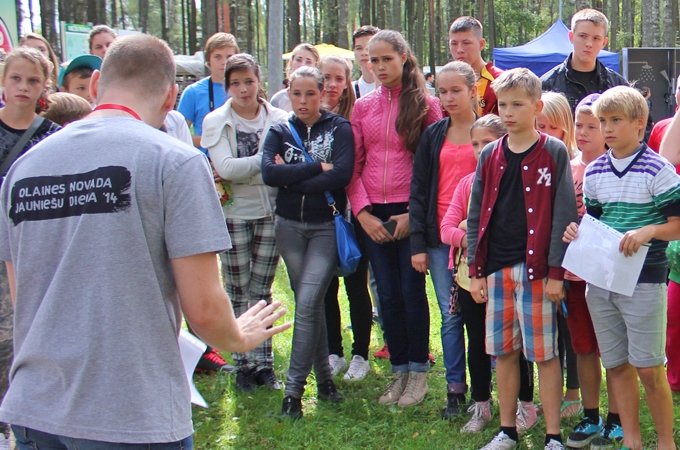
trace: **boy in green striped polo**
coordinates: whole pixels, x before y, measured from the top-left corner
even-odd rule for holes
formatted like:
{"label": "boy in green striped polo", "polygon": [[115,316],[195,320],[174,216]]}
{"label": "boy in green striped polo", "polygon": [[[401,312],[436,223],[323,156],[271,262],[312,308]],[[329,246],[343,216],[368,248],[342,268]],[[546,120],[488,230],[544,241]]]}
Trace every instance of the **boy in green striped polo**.
{"label": "boy in green striped polo", "polygon": [[[641,142],[648,115],[648,104],[638,91],[629,87],[619,86],[606,91],[593,105],[593,109],[600,122],[603,135],[610,150],[586,167],[583,189],[587,213],[625,234],[618,247],[625,256],[633,255],[642,245],[650,245],[634,294],[630,297],[608,291],[589,284],[586,293],[587,304],[593,321],[603,365],[607,368],[620,413],[624,434],[624,448],[642,449],[639,420],[639,398],[636,374],[640,379],[646,391],[647,402],[655,425],[658,438],[658,449],[676,449],[673,440],[673,408],[670,390],[664,371],[664,351],[666,327],[666,261],[665,250],[668,241],[680,239],[680,179],[676,174],[673,166]],[[571,242],[576,236],[577,224],[571,223],[565,233],[564,239]]]}

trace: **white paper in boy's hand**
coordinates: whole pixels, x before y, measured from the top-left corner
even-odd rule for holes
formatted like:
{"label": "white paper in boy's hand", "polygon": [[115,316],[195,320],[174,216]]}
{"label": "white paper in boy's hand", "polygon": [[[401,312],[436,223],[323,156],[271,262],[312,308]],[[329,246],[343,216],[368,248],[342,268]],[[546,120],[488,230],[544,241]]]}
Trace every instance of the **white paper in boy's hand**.
{"label": "white paper in boy's hand", "polygon": [[627,257],[618,249],[623,234],[610,227],[589,215],[585,215],[579,225],[577,238],[569,244],[562,265],[566,269],[587,282],[604,289],[628,296],[632,296],[644,262],[649,246],[641,246],[634,255]]}
{"label": "white paper in boy's hand", "polygon": [[207,347],[203,342],[183,329],[181,329],[179,337],[179,344],[180,352],[186,376],[190,387],[191,397],[191,402],[199,406],[207,408],[208,405],[193,383],[193,373],[198,362]]}

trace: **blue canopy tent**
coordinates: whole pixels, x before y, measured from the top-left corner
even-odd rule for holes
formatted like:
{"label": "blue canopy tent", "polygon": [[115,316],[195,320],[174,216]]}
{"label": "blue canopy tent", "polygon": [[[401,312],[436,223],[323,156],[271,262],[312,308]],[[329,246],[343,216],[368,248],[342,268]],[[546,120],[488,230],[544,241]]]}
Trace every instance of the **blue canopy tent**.
{"label": "blue canopy tent", "polygon": [[[563,62],[573,49],[568,37],[569,30],[561,20],[557,20],[547,31],[531,41],[521,46],[506,48],[494,48],[493,53],[494,66],[503,69],[509,69],[519,67],[525,67],[529,69],[539,77],[557,65]],[[619,72],[619,57],[617,53],[602,50],[597,57],[606,67]]]}

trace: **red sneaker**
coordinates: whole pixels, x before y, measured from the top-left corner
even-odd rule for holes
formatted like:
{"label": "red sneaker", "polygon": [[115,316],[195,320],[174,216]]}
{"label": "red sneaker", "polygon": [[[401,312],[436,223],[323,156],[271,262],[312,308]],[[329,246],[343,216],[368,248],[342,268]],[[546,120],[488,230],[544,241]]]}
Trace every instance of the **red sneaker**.
{"label": "red sneaker", "polygon": [[384,359],[389,359],[390,355],[389,350],[387,344],[385,344],[382,349],[374,353],[375,358]]}
{"label": "red sneaker", "polygon": [[206,353],[202,355],[198,362],[196,367],[196,371],[202,373],[209,373],[224,370],[228,367],[227,363],[219,353],[216,349],[212,349]]}

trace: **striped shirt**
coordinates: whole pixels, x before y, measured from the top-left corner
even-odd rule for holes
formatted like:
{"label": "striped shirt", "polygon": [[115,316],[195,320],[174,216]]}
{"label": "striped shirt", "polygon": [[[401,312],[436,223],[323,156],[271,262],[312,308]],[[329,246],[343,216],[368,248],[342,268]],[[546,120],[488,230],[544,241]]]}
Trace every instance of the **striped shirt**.
{"label": "striped shirt", "polygon": [[[666,223],[668,216],[680,216],[680,177],[676,175],[674,167],[665,159],[648,148],[646,144],[642,144],[626,167],[622,171],[617,169],[612,160],[611,150],[593,161],[586,169],[583,188],[585,203],[588,213],[622,233],[649,225]],[[667,263],[665,252],[667,242],[652,239],[639,282],[665,282],[665,270]],[[656,280],[660,275],[662,280]]]}

